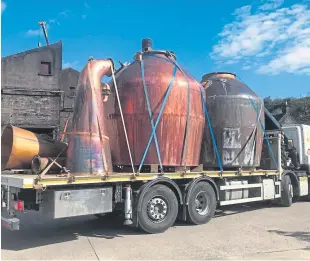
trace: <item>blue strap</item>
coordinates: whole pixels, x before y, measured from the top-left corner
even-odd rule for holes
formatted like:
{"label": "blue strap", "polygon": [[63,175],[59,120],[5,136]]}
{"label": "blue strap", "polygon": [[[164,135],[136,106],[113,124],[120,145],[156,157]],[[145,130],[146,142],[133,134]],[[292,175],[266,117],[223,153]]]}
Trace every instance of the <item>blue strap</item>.
{"label": "blue strap", "polygon": [[[277,169],[278,169],[278,165],[276,160],[272,149],[270,143],[269,139],[266,134],[266,131],[259,117],[259,121],[262,131],[263,129],[264,139],[265,139],[267,143],[268,149],[270,152],[274,163]],[[249,94],[239,89],[240,91],[247,96],[250,101],[251,105],[252,105],[256,112],[257,116],[259,116],[259,112],[257,107],[253,101],[250,97]],[[222,81],[219,78],[210,78],[207,80],[213,80]],[[231,86],[236,87],[232,85],[226,82],[226,84],[227,84]],[[243,82],[241,79],[240,80]],[[236,88],[238,88],[237,86]]]}
{"label": "blue strap", "polygon": [[[186,156],[186,152],[188,145],[188,133],[189,123],[189,119],[190,103],[190,91],[188,91],[188,97],[189,97],[187,109],[188,114],[187,112],[186,124],[185,137],[185,141],[182,154],[182,161],[184,161],[185,162],[185,166],[186,168],[186,160],[187,160]],[[176,61],[172,60],[169,59],[160,55],[152,53],[145,53],[144,56],[149,56],[161,59],[172,64],[178,68],[184,76],[186,80],[188,86],[188,90],[190,90],[190,84],[187,76],[184,72],[182,68],[180,67]]]}
{"label": "blue strap", "polygon": [[200,89],[201,97],[203,104],[203,108],[207,119],[208,125],[210,132],[214,149],[215,151],[218,164],[220,170],[223,170],[223,168],[219,154],[219,153],[216,141],[214,135],[214,134],[211,123],[207,107],[206,102],[203,95],[203,91],[201,87]]}
{"label": "blue strap", "polygon": [[[266,130],[265,130],[264,126],[261,121],[259,117],[259,121],[262,131],[263,129],[264,139],[266,140],[268,148],[270,152],[275,165],[278,170],[278,165],[272,150],[269,139],[266,134]],[[248,97],[252,105],[255,110],[257,115],[259,116],[259,112],[257,107],[251,98],[245,93]]]}
{"label": "blue strap", "polygon": [[161,107],[159,113],[159,114],[156,120],[155,125],[153,129],[147,145],[145,149],[144,154],[141,161],[138,171],[139,173],[141,169],[148,151],[152,140],[155,134],[156,129],[161,117],[165,106],[169,96],[172,86],[173,85],[177,70],[177,66],[175,64],[173,73],[172,78],[169,85]]}
{"label": "blue strap", "polygon": [[144,63],[143,58],[142,56],[141,63],[141,70],[142,80],[145,96],[148,109],[148,111],[151,123],[152,133],[154,130],[154,137],[157,154],[160,166],[160,169],[163,170],[162,164],[161,157],[159,149],[157,137],[156,133],[156,129],[154,127],[154,122],[153,120],[151,107],[148,94],[147,88],[145,80]]}

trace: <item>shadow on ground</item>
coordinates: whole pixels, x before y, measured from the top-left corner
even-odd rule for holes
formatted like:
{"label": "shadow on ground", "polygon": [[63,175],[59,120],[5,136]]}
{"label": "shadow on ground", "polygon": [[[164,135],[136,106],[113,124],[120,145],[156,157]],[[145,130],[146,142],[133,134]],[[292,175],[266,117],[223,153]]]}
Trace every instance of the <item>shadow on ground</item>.
{"label": "shadow on ground", "polygon": [[[48,220],[44,218],[39,214],[35,212],[30,212],[21,216],[21,223],[19,231],[10,231],[6,229],[2,229],[1,237],[2,241],[2,249],[17,251],[47,245],[77,240],[80,236],[102,238],[109,240],[114,238],[140,234],[144,234],[140,230],[124,226],[122,217],[118,217],[113,219],[109,218],[98,218],[90,216],[56,220]],[[249,211],[253,211],[264,208],[275,207],[277,206],[266,203],[255,203],[257,204],[232,206],[222,208],[217,210],[215,218],[220,218],[229,215],[234,215]],[[177,221],[175,226],[182,226],[187,225],[187,223]]]}
{"label": "shadow on ground", "polygon": [[[288,237],[292,237],[297,239],[303,241],[310,243],[310,232],[303,231],[289,232],[282,231],[276,230],[268,230],[268,232],[272,233],[276,233],[276,234]],[[310,250],[310,246],[308,249]]]}

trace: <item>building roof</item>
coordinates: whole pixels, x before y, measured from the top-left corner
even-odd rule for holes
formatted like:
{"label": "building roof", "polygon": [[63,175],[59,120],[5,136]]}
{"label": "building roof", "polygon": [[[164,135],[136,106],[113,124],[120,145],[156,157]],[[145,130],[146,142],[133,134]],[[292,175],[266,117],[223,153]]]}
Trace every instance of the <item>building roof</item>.
{"label": "building roof", "polygon": [[79,73],[81,73],[79,71],[71,67],[66,67],[68,68],[62,69],[62,72],[69,71],[73,71]]}
{"label": "building roof", "polygon": [[62,47],[62,41],[59,41],[59,42],[52,44],[44,46],[31,49],[21,52],[10,55],[3,57],[2,56],[2,60],[3,60],[16,56],[21,56],[29,54],[35,52],[40,51],[44,51],[45,49],[54,48],[59,46]]}

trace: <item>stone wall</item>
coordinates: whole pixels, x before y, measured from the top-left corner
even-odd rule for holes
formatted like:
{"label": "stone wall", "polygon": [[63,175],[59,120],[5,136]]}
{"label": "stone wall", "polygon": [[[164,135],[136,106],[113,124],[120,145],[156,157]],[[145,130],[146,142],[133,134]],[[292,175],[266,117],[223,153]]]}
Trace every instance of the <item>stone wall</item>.
{"label": "stone wall", "polygon": [[64,130],[67,119],[69,123],[67,126],[67,130],[65,131],[70,131],[71,124],[70,123],[72,119],[72,114],[75,96],[76,90],[77,85],[79,77],[79,72],[76,70],[72,68],[66,68],[61,72],[60,81],[60,87],[61,89],[64,93],[62,105],[62,109],[60,113],[60,128],[61,132]]}
{"label": "stone wall", "polygon": [[47,128],[52,129],[59,128],[60,120],[61,99],[60,84],[60,75],[62,68],[62,42],[30,50],[2,58],[1,75],[1,128],[5,125],[10,124],[24,128]]}

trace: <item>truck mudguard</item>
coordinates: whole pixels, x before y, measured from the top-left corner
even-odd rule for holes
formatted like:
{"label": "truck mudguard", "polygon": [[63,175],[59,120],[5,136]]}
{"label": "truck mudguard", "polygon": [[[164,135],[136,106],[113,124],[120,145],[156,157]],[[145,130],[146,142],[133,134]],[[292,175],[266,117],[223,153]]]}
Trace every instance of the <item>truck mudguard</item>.
{"label": "truck mudguard", "polygon": [[297,176],[293,171],[285,170],[284,170],[281,176],[281,181],[282,181],[284,176],[288,175],[290,177],[293,187],[294,191],[293,189],[294,196],[299,196],[300,192],[300,187],[299,180]]}
{"label": "truck mudguard", "polygon": [[185,204],[186,205],[188,205],[189,199],[189,195],[190,195],[193,188],[195,184],[196,184],[201,181],[206,181],[211,184],[214,189],[216,196],[217,200],[219,200],[219,191],[217,186],[213,179],[207,176],[204,176],[197,178],[193,180],[189,183],[188,184],[186,188],[185,199],[184,198]]}
{"label": "truck mudguard", "polygon": [[177,184],[172,180],[166,177],[159,177],[147,183],[140,188],[137,200],[137,211],[141,211],[142,198],[146,193],[149,188],[156,184],[161,184],[166,185],[171,188],[177,192],[176,195],[180,202],[180,205],[183,205],[183,200],[181,191]]}

